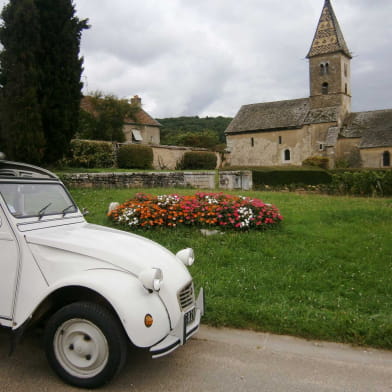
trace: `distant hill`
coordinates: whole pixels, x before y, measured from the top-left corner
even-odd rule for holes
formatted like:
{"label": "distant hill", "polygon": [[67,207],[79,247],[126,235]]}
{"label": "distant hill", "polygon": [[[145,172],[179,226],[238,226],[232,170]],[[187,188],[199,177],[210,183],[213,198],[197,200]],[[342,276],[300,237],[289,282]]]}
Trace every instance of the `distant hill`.
{"label": "distant hill", "polygon": [[191,145],[197,147],[213,148],[217,145],[221,145],[225,143],[225,139],[224,132],[232,119],[231,117],[224,117],[220,116],[216,117],[209,117],[201,118],[197,116],[182,116],[184,117],[166,118],[160,118],[156,119],[163,126],[161,130],[161,144],[166,145]]}

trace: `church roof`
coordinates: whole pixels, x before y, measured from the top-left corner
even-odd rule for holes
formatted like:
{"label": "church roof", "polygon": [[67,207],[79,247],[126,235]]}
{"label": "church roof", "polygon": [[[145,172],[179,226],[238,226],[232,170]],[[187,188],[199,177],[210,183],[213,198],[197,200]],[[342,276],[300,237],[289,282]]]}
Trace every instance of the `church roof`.
{"label": "church roof", "polygon": [[309,110],[306,117],[304,121],[304,124],[313,124],[322,123],[337,122],[338,120],[339,113],[340,109],[339,107],[325,107],[323,108],[317,108]]}
{"label": "church roof", "polygon": [[329,123],[337,122],[339,113],[339,107],[329,107],[317,109],[310,109],[310,98],[297,99],[272,102],[243,105],[226,130],[226,134],[261,131],[269,131],[300,128],[304,125],[308,124]]}
{"label": "church roof", "polygon": [[262,103],[243,105],[226,130],[226,133],[234,133],[252,131],[264,131],[276,129],[285,129],[300,128],[302,125],[310,107],[309,101],[308,97],[303,99],[299,99]]}
{"label": "church roof", "polygon": [[345,125],[340,135],[347,138],[361,138],[359,147],[362,148],[387,147],[392,145],[392,109],[387,109],[385,110],[381,110],[353,113],[349,114],[345,122]]}
{"label": "church roof", "polygon": [[329,0],[325,0],[323,8],[313,40],[307,58],[337,52],[342,52],[351,59],[352,57],[345,41],[337,19],[331,4]]}

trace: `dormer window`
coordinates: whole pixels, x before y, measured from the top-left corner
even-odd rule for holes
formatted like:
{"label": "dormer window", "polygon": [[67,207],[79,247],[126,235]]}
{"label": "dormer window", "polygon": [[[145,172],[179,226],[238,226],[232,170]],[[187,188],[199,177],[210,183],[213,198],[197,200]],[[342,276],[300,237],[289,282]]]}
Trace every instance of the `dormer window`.
{"label": "dormer window", "polygon": [[327,82],[324,82],[322,85],[321,91],[323,95],[327,95],[328,93],[329,86]]}

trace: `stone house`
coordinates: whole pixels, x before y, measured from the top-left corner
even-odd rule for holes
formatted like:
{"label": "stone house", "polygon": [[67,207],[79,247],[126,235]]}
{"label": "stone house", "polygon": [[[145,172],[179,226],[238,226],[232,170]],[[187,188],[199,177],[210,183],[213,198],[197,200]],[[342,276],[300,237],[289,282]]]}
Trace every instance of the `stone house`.
{"label": "stone house", "polygon": [[[152,118],[142,107],[142,100],[137,94],[130,99],[130,104],[137,107],[139,109],[133,114],[133,118],[126,118],[124,121],[123,130],[125,138],[125,143],[151,144],[158,145],[160,144],[160,130],[162,126],[159,122]],[[85,95],[81,102],[81,108],[86,111],[94,115],[96,114],[91,97]]]}
{"label": "stone house", "polygon": [[[153,168],[157,170],[173,170],[177,168],[178,164],[182,159],[185,153],[193,151],[206,152],[208,149],[179,146],[168,146],[160,144],[160,132],[162,125],[148,114],[142,107],[142,100],[137,94],[130,99],[130,104],[137,107],[139,109],[133,113],[132,118],[125,118],[123,126],[123,130],[125,138],[125,142],[121,144],[147,144],[151,146],[153,153]],[[82,99],[81,106],[82,109],[94,115],[95,110],[90,98],[87,96]],[[222,166],[222,157],[220,153],[215,152],[217,159],[217,167]],[[112,146],[116,150],[121,145],[115,141]]]}
{"label": "stone house", "polygon": [[136,105],[139,109],[134,115],[133,119],[129,118],[125,119],[123,130],[125,137],[125,142],[128,143],[151,144],[158,145],[160,144],[160,129],[162,126],[159,122],[152,118],[142,107],[142,102],[141,98],[137,95],[131,98],[131,105]]}
{"label": "stone house", "polygon": [[305,159],[314,156],[328,157],[330,167],[334,167],[340,160],[371,168],[391,167],[392,143],[392,109],[355,113],[351,113],[351,55],[344,38],[330,1],[325,0],[323,8],[310,49],[307,55],[309,62],[310,94],[307,98],[243,105],[225,131],[231,166],[260,166],[301,165]]}

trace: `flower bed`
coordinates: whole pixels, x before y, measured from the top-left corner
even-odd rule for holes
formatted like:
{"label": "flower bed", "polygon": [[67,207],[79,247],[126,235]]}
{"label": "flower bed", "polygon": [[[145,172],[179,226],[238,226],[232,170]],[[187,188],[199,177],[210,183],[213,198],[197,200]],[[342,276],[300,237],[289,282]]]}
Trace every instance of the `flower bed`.
{"label": "flower bed", "polygon": [[246,197],[227,195],[219,193],[197,193],[191,196],[167,195],[154,196],[145,194],[137,194],[135,198],[126,202],[109,212],[108,216],[115,222],[128,228],[175,227],[182,225],[191,225],[203,227],[216,227],[240,230],[257,229],[262,230],[277,225],[283,218],[276,207],[265,203],[260,200]]}

